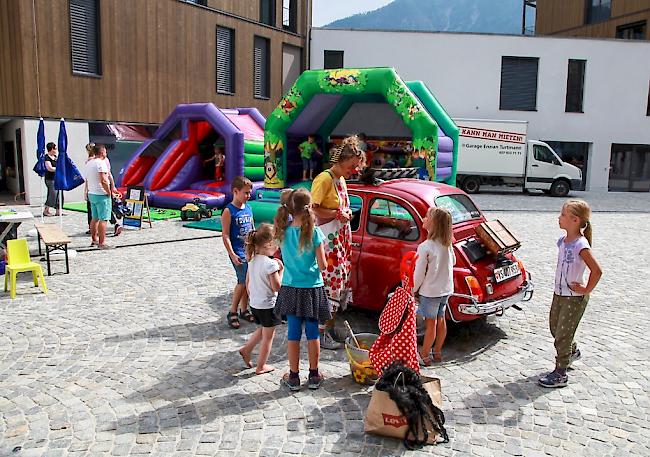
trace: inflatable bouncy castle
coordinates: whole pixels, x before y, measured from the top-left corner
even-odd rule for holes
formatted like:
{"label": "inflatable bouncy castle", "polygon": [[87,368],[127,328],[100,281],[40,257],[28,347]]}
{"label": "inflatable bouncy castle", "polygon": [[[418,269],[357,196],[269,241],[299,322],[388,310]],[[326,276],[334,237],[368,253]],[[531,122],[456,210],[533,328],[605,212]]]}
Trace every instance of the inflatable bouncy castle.
{"label": "inflatable bouncy castle", "polygon": [[[168,208],[179,208],[196,198],[209,207],[223,207],[230,198],[230,184],[235,176],[246,176],[254,182],[254,188],[261,187],[264,174],[264,155],[263,142],[265,119],[256,108],[220,109],[211,103],[178,105],[156,132],[153,138],[145,142],[126,163],[116,178],[116,184],[122,191],[129,186],[143,186],[147,191],[151,205]],[[215,153],[218,149],[220,158],[215,160]]]}
{"label": "inflatable bouncy castle", "polygon": [[[300,180],[301,163],[298,145],[309,135],[314,135],[321,150],[326,151],[335,140],[350,134],[364,132],[369,137],[407,141],[412,155],[424,159],[428,179],[455,185],[457,155],[458,151],[458,129],[427,87],[421,82],[404,82],[393,68],[370,68],[313,70],[304,71],[268,118],[265,128],[265,189],[280,189]],[[398,170],[385,170],[385,175],[398,177],[409,169],[403,168]]]}

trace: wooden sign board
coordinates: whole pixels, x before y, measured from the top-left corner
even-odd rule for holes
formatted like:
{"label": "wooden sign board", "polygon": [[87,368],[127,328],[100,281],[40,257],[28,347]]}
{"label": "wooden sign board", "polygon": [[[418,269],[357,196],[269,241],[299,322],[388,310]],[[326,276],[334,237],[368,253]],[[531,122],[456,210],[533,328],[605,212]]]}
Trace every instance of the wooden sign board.
{"label": "wooden sign board", "polygon": [[130,215],[124,215],[124,226],[142,228],[142,221],[144,220],[149,223],[150,228],[152,226],[151,222],[151,218],[147,195],[143,186],[128,186],[125,201],[130,211]]}

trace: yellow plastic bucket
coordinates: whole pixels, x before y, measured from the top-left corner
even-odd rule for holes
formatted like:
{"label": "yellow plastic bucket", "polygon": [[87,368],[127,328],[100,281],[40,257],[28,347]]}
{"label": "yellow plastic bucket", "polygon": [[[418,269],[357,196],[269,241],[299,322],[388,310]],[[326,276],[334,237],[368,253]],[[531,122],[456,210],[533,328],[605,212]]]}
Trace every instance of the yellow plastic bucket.
{"label": "yellow plastic bucket", "polygon": [[369,349],[378,337],[378,335],[369,333],[360,333],[355,336],[361,347],[357,348],[349,336],[345,343],[345,346],[350,366],[351,373],[354,380],[359,384],[368,385],[374,384],[378,380],[378,375],[371,362],[369,356]]}

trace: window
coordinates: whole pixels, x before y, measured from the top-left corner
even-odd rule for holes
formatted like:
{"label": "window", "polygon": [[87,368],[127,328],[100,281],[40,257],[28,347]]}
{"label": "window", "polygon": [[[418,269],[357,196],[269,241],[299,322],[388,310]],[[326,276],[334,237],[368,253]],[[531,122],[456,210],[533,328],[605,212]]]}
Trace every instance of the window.
{"label": "window", "polygon": [[556,157],[549,149],[544,146],[539,145],[535,144],[534,147],[534,159],[539,161],[556,165],[560,165],[560,164]]}
{"label": "window", "polygon": [[297,30],[297,10],[298,4],[297,0],[283,0],[283,22],[282,24],[284,29],[295,33]]}
{"label": "window", "polygon": [[260,0],[260,22],[275,27],[276,23],[276,4],[275,0]]}
{"label": "window", "polygon": [[581,171],[583,179],[579,188],[573,188],[573,190],[585,190],[587,172],[588,168],[589,150],[590,143],[582,142],[547,141],[544,141],[553,149],[562,160],[564,162],[578,167]]}
{"label": "window", "polygon": [[419,232],[417,224],[409,211],[402,206],[392,201],[378,198],[372,201],[369,213],[367,230],[369,234],[378,236],[406,241],[415,241],[419,239]]}
{"label": "window", "polygon": [[235,59],[234,45],[235,41],[235,33],[233,29],[221,27],[217,27],[216,32],[216,88],[218,93],[233,94],[235,91],[234,63]]}
{"label": "window", "polygon": [[611,0],[586,0],[586,23],[591,24],[601,22],[610,19],[611,15]]}
{"label": "window", "polygon": [[503,56],[502,61],[500,95],[500,110],[536,111],[536,106],[537,88],[538,66],[539,59],[531,57],[511,57]]}
{"label": "window", "polygon": [[646,34],[646,21],[642,21],[636,23],[623,25],[616,28],[616,38],[632,40],[645,40]]}
{"label": "window", "polygon": [[351,226],[351,229],[353,232],[358,230],[360,226],[362,209],[363,205],[363,201],[361,197],[354,195],[349,195],[350,204],[350,208],[352,212],[352,218],[350,222]]}
{"label": "window", "polygon": [[324,69],[336,69],[344,67],[344,51],[332,50],[324,50]]}
{"label": "window", "polygon": [[437,207],[446,209],[452,214],[452,223],[455,224],[465,222],[474,219],[480,218],[480,212],[471,200],[467,195],[457,194],[453,195],[447,195],[436,198],[435,203]]}
{"label": "window", "polygon": [[254,41],[253,63],[254,65],[254,96],[257,98],[270,98],[270,72],[269,57],[270,43],[268,39],[263,37],[255,36]]}
{"label": "window", "polygon": [[101,75],[100,40],[99,0],[70,0],[69,4],[70,26],[71,56],[73,73],[85,75]]}
{"label": "window", "polygon": [[584,81],[586,61],[582,60],[569,59],[568,64],[568,70],[566,96],[565,107],[565,112],[570,112],[583,113],[583,101]]}

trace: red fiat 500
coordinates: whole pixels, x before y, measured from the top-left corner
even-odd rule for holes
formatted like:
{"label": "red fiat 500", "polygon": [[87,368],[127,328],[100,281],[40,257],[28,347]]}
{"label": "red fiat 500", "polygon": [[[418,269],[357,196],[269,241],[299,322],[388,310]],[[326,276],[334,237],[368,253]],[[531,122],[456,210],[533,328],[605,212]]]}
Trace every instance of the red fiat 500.
{"label": "red fiat 500", "polygon": [[416,250],[417,246],[426,239],[427,234],[422,225],[422,221],[429,207],[435,206],[448,209],[452,215],[456,263],[454,267],[454,294],[449,301],[447,317],[454,321],[467,321],[491,314],[501,314],[507,308],[532,298],[533,286],[530,276],[523,264],[510,253],[498,256],[487,253],[476,236],[476,227],[487,220],[465,192],[448,185],[413,179],[399,179],[372,185],[350,183],[348,187],[353,210],[352,271],[353,305],[361,308],[380,311],[386,303],[389,295],[400,283],[399,270],[400,260],[405,253]]}

